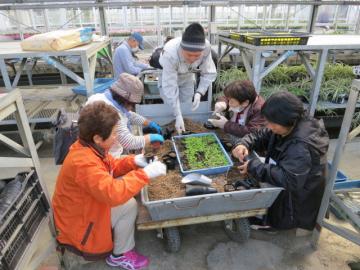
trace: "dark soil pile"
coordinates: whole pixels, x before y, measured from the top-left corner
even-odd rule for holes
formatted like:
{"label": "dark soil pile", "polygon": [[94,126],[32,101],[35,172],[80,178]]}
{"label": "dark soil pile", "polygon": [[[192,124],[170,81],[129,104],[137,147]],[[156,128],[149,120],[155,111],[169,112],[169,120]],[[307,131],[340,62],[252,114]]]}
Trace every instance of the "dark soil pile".
{"label": "dark soil pile", "polygon": [[[175,198],[181,197],[185,196],[185,185],[181,183],[182,176],[179,170],[178,163],[175,170],[168,170],[167,175],[159,177],[155,179],[151,180],[148,189],[149,200],[152,201]],[[236,179],[240,179],[240,174],[236,168],[232,168],[227,174],[213,175],[208,176],[213,180],[212,187],[216,188],[220,192],[224,192],[224,185],[228,182],[232,182]],[[194,133],[213,132],[212,130],[206,130],[201,123],[197,123],[187,119],[184,120],[186,130]],[[171,140],[166,140],[164,144],[157,150],[156,154],[161,160],[169,151],[173,151],[173,146]],[[174,127],[174,121],[167,126]]]}

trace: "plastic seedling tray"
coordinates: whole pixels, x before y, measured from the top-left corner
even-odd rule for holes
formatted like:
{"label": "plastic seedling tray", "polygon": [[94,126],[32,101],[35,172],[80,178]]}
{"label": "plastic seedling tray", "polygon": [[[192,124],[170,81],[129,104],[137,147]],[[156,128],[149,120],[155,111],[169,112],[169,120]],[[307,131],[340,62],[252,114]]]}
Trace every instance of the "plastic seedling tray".
{"label": "plastic seedling tray", "polygon": [[242,39],[245,43],[252,44],[256,46],[285,45],[306,45],[310,36],[309,35],[308,33],[287,33],[279,32],[275,33],[265,32],[263,33],[249,33],[241,35]]}
{"label": "plastic seedling tray", "polygon": [[[110,78],[96,78],[94,81],[93,92],[94,94],[98,93],[102,93],[112,85],[115,81],[114,79]],[[81,85],[79,85],[71,89],[76,94],[85,96],[87,95],[87,91],[85,86]]]}
{"label": "plastic seedling tray", "polygon": [[[348,177],[340,170],[338,170],[336,174],[336,178],[335,180],[336,184],[338,182],[342,182],[348,180]],[[330,162],[328,162],[328,171],[330,172],[332,166]]]}
{"label": "plastic seedling tray", "polygon": [[[172,137],[172,139],[174,147],[180,167],[180,172],[184,175],[191,173],[198,173],[206,175],[219,174],[227,172],[233,165],[233,163],[215,133],[198,133],[200,134],[181,135]],[[180,155],[179,143],[181,139],[189,137],[204,137],[207,136],[213,136],[215,139],[216,144],[219,148],[224,156],[226,160],[225,165],[214,167],[208,167],[196,169],[188,170],[183,162],[183,158]]]}

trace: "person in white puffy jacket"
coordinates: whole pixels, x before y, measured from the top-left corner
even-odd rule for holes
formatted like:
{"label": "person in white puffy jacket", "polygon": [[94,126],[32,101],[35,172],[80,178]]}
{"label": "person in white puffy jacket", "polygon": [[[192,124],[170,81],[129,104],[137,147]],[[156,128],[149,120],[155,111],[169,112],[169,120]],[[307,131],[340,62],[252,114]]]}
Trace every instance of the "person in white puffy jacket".
{"label": "person in white puffy jacket", "polygon": [[[117,81],[112,84],[110,88],[103,93],[98,93],[89,97],[85,105],[98,101],[102,101],[112,106],[118,111],[120,118],[117,129],[118,139],[118,143],[113,146],[110,150],[110,152],[114,157],[118,157],[122,154],[126,154],[127,150],[139,150],[144,148],[146,144],[157,143],[155,142],[163,143],[164,139],[161,133],[161,127],[156,122],[148,120],[142,116],[134,112],[133,112],[135,105],[141,102],[144,91],[144,87],[141,81],[136,77],[127,73],[122,73]],[[133,125],[144,127],[148,127],[155,132],[153,133],[147,134],[143,136],[136,136],[131,133]]]}
{"label": "person in white puffy jacket", "polygon": [[[160,57],[159,62],[163,69],[159,81],[159,86],[160,94],[165,103],[171,106],[176,120],[175,127],[179,134],[185,131],[185,127],[180,106],[180,103],[185,103],[193,101],[192,110],[194,111],[199,107],[201,97],[205,95],[209,87],[216,78],[217,73],[216,68],[211,55],[211,45],[205,38],[204,28],[198,23],[191,23],[185,30],[182,37],[173,39],[166,43]],[[195,77],[194,72],[200,72],[200,79],[194,95]]]}

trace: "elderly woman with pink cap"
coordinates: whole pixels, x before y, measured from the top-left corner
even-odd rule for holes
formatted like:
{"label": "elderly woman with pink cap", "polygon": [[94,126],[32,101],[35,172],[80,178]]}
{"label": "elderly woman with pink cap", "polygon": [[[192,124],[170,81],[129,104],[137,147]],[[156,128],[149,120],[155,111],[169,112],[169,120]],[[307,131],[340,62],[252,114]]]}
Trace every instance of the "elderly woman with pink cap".
{"label": "elderly woman with pink cap", "polygon": [[[148,120],[137,113],[133,112],[135,105],[141,102],[144,91],[144,87],[141,81],[136,77],[127,73],[122,73],[119,77],[117,81],[112,84],[110,88],[103,93],[100,93],[90,96],[86,104],[92,103],[96,101],[102,101],[114,107],[118,111],[120,118],[118,126],[118,142],[109,152],[115,156],[117,156],[125,151],[132,150],[143,149],[146,144],[154,143],[158,142],[163,143],[164,139],[161,133],[161,128],[157,123]],[[148,127],[152,130],[156,130],[156,133],[147,134],[143,136],[136,136],[132,134],[131,129],[133,125]]]}

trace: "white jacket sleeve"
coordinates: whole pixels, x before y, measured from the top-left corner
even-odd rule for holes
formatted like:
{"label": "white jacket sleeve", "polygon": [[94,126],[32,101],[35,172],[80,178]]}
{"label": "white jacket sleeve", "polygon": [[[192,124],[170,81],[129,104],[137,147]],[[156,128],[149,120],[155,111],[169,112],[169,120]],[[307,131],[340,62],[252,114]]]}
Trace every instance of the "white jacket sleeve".
{"label": "white jacket sleeve", "polygon": [[198,87],[196,91],[201,93],[203,95],[205,94],[209,87],[216,78],[217,74],[216,68],[211,55],[211,50],[209,53],[202,63],[199,67],[199,68],[201,72],[200,81]]}
{"label": "white jacket sleeve", "polygon": [[165,52],[160,56],[159,62],[163,68],[162,72],[161,81],[163,95],[161,96],[165,99],[164,102],[171,106],[176,117],[179,107],[179,97],[178,76],[177,65],[173,59]]}

